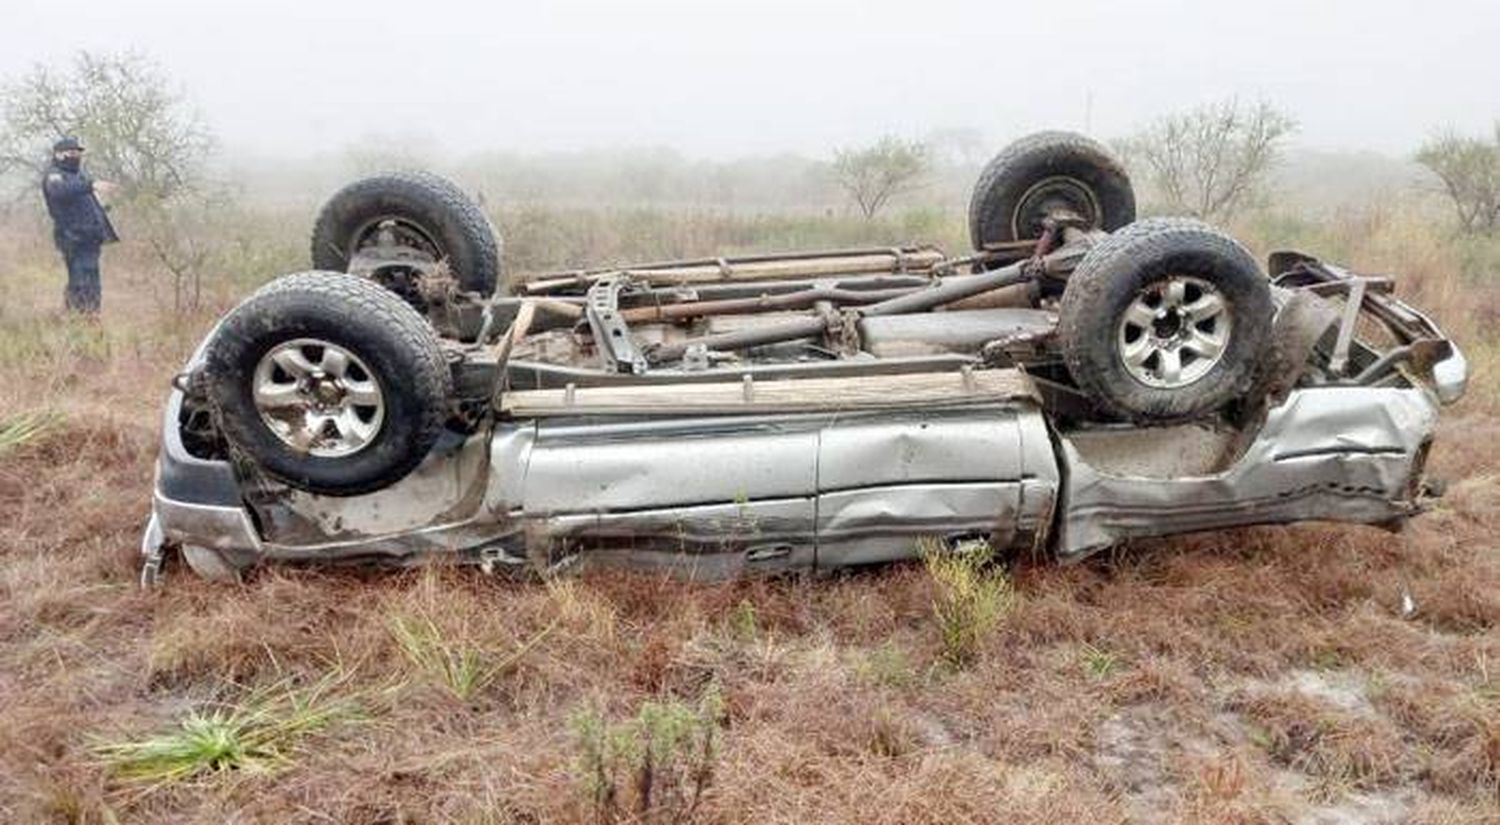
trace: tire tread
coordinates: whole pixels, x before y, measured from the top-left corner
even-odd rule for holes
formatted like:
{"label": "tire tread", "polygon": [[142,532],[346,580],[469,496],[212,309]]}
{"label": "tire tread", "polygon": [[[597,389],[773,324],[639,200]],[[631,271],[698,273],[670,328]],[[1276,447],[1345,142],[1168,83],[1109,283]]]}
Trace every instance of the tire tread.
{"label": "tire tread", "polygon": [[414,309],[394,293],[362,277],[337,272],[309,271],[279,277],[251,294],[224,318],[209,344],[205,368],[208,388],[223,416],[224,436],[255,460],[254,440],[245,428],[265,426],[258,421],[231,421],[223,400],[236,390],[232,383],[245,380],[242,370],[233,367],[232,357],[246,332],[268,329],[287,308],[314,307],[340,315],[352,329],[375,327],[393,336],[400,357],[410,372],[401,386],[388,386],[386,391],[414,397],[422,410],[400,459],[376,478],[353,479],[333,485],[322,485],[262,466],[270,475],[304,489],[335,495],[351,495],[373,491],[395,482],[415,468],[438,439],[445,426],[451,394],[451,372],[434,329]]}
{"label": "tire tread", "polygon": [[336,192],[324,205],[315,220],[311,241],[310,256],[314,270],[346,271],[349,261],[349,251],[342,248],[347,239],[338,238],[344,213],[354,205],[371,199],[395,195],[430,204],[456,221],[464,243],[472,248],[469,255],[474,259],[471,271],[457,272],[465,289],[486,294],[493,293],[501,278],[501,244],[486,215],[457,185],[439,175],[419,170],[402,170],[382,173],[353,182]]}
{"label": "tire tread", "polygon": [[[1007,207],[1007,191],[1030,184],[1020,179],[1037,157],[1061,162],[1067,159],[1084,158],[1108,174],[1116,176],[1129,187],[1129,176],[1124,168],[1102,144],[1084,135],[1062,130],[1047,130],[1025,136],[1008,145],[985,165],[972,191],[968,214],[971,243],[975,249],[980,249],[986,242],[1017,239],[991,237],[990,227],[1000,224],[1008,228],[1004,234],[1009,235],[1010,216],[997,214]],[[1134,202],[1131,196],[1128,210],[1120,216],[1106,216],[1104,229],[1111,230],[1134,220]]]}
{"label": "tire tread", "polygon": [[[1188,419],[1210,412],[1245,394],[1254,378],[1256,362],[1268,345],[1273,311],[1269,285],[1252,255],[1233,238],[1195,218],[1147,218],[1119,230],[1092,247],[1069,278],[1059,308],[1058,334],[1066,366],[1079,388],[1102,410],[1113,416],[1141,423],[1169,423]],[[1257,281],[1246,284],[1246,306],[1235,307],[1235,336],[1226,358],[1237,356],[1242,363],[1229,363],[1221,374],[1212,373],[1194,384],[1169,391],[1122,389],[1101,362],[1106,351],[1113,357],[1115,318],[1100,318],[1109,302],[1109,293],[1131,280],[1139,267],[1167,256],[1186,253],[1210,255],[1245,278],[1254,277]],[[1102,335],[1100,325],[1109,327]]]}

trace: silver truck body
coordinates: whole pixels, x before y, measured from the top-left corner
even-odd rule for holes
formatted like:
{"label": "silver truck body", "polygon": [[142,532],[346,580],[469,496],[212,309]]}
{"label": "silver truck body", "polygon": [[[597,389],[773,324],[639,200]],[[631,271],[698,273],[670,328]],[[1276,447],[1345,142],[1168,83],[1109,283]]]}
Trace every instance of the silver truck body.
{"label": "silver truck body", "polygon": [[1252,524],[1323,520],[1397,526],[1424,506],[1423,464],[1437,424],[1440,395],[1462,393],[1463,363],[1455,348],[1441,364],[1442,387],[1403,380],[1396,386],[1330,386],[1293,389],[1249,430],[1197,423],[1161,429],[1111,426],[1063,432],[1054,429],[1034,396],[970,404],[961,401],[873,411],[697,416],[554,416],[498,421],[493,428],[442,443],[414,473],[386,489],[355,497],[318,496],[245,475],[229,463],[190,456],[180,436],[181,392],[168,405],[153,513],[142,547],[148,559],[176,546],[199,573],[223,578],[260,561],[384,560],[403,564],[443,556],[499,568],[551,572],[580,565],[655,568],[706,579],[796,569],[829,569],[915,557],[923,540],[955,544],[982,538],[1002,552],[1050,553],[1069,562],[1129,539]]}

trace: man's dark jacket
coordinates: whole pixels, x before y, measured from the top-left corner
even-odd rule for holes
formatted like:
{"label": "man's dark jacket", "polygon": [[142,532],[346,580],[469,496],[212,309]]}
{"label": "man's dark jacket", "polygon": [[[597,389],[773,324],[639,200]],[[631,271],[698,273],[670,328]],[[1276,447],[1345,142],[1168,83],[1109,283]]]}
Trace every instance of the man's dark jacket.
{"label": "man's dark jacket", "polygon": [[54,239],[59,249],[65,252],[71,248],[97,245],[117,241],[118,237],[105,210],[93,192],[93,181],[83,170],[69,170],[54,162],[46,172],[42,186],[47,208],[54,222]]}

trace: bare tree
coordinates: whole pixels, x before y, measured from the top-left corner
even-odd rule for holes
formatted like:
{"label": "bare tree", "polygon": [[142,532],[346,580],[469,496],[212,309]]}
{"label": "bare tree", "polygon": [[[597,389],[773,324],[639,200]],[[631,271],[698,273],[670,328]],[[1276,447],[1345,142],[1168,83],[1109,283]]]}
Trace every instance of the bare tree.
{"label": "bare tree", "polygon": [[236,207],[235,192],[226,185],[196,185],[190,194],[180,194],[171,198],[148,201],[142,196],[132,203],[133,226],[158,263],[166,270],[172,289],[172,309],[178,313],[199,309],[202,305],[205,274],[221,270],[226,256],[226,226],[233,224]]}
{"label": "bare tree", "polygon": [[1417,153],[1416,160],[1435,174],[1441,181],[1445,192],[1453,204],[1463,231],[1493,233],[1500,229],[1500,123],[1496,123],[1494,140],[1465,137],[1449,132],[1441,135],[1426,143]]}
{"label": "bare tree", "polygon": [[1158,119],[1124,144],[1126,155],[1145,167],[1146,176],[1171,210],[1208,220],[1226,221],[1251,202],[1279,157],[1284,139],[1296,128],[1294,119],[1264,102],[1248,106],[1231,99]]}
{"label": "bare tree", "polygon": [[40,174],[49,158],[49,145],[63,135],[79,135],[88,150],[89,166],[97,176],[120,184],[122,198],[147,197],[166,200],[191,187],[201,174],[203,159],[214,144],[208,130],[155,63],[136,53],[96,55],[83,51],[64,69],[40,65],[16,80],[0,85],[0,173],[22,171]]}
{"label": "bare tree", "polygon": [[837,184],[851,196],[866,219],[871,219],[892,198],[916,188],[929,167],[929,154],[925,145],[919,142],[909,142],[887,135],[871,146],[858,149],[838,149],[835,155],[833,173]]}

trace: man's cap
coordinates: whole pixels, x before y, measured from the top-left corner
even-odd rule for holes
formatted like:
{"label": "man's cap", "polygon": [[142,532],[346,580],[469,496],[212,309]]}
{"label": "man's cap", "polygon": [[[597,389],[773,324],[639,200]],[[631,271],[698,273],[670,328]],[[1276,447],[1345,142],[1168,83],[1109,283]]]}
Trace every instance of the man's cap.
{"label": "man's cap", "polygon": [[83,147],[77,137],[71,136],[65,136],[55,142],[52,148],[54,152],[60,152],[73,150],[82,151]]}

